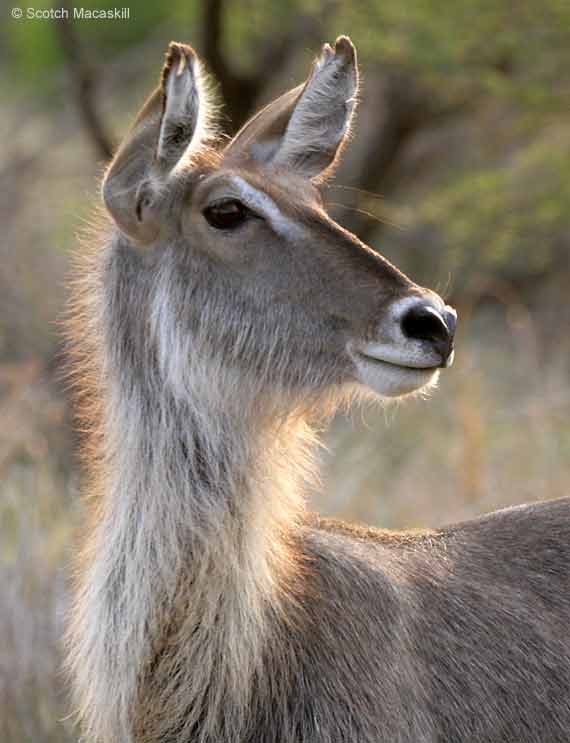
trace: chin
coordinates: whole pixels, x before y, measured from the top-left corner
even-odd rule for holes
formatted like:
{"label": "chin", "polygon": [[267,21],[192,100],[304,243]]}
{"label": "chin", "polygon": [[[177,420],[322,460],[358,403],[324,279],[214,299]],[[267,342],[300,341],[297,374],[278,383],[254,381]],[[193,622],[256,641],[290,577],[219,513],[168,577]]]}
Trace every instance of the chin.
{"label": "chin", "polygon": [[439,377],[439,368],[415,368],[402,366],[380,361],[357,363],[358,381],[377,395],[386,398],[396,398],[427,391],[436,385]]}

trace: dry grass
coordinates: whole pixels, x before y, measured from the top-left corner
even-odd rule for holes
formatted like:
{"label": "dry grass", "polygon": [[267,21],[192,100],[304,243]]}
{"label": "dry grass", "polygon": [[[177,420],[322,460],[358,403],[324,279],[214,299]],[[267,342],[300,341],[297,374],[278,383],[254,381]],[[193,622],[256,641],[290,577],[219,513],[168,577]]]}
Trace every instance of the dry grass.
{"label": "dry grass", "polygon": [[62,743],[70,738],[62,721],[65,711],[62,680],[59,670],[59,649],[65,593],[63,566],[72,526],[72,488],[66,451],[68,447],[64,424],[64,406],[34,364],[1,367],[2,402],[0,408],[0,579],[2,587],[0,599],[0,740],[4,743]]}

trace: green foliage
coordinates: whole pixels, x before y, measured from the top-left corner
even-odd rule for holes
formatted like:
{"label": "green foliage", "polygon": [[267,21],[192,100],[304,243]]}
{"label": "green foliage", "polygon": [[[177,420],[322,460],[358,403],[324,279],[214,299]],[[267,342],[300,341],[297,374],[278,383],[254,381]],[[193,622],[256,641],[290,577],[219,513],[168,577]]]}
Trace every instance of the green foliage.
{"label": "green foliage", "polygon": [[[303,30],[304,24],[320,22],[331,35],[350,32],[368,63],[405,68],[436,84],[449,86],[448,94],[457,94],[466,88],[483,89],[487,92],[514,95],[535,106],[554,105],[567,82],[566,70],[570,61],[570,5],[563,0],[545,0],[539,4],[530,0],[522,0],[514,4],[507,0],[461,0],[451,3],[446,0],[364,0],[358,2],[331,3],[324,0],[293,0],[285,4],[278,0],[227,0],[224,17],[224,49],[232,64],[239,68],[252,69],[259,63],[258,52],[261,45],[274,38],[276,43]],[[202,4],[197,0],[174,0],[164,3],[129,0],[130,16],[128,21],[83,20],[76,23],[81,37],[102,63],[154,34],[173,35],[195,40]],[[55,20],[10,20],[6,35],[13,70],[34,84],[44,82],[63,62],[55,32]],[[80,5],[85,8],[114,8],[121,4],[113,0],[84,0]],[[50,0],[38,0],[36,7],[51,8]]]}
{"label": "green foliage", "polygon": [[[41,91],[40,86],[45,84],[55,69],[63,63],[63,54],[54,31],[53,22],[46,20],[28,20],[24,18],[17,20],[10,17],[4,29],[3,38],[5,46],[5,52],[8,56],[8,70],[15,90],[14,82],[36,86]],[[35,8],[48,10],[51,6],[48,0],[38,0]]]}
{"label": "green foliage", "polygon": [[81,6],[87,8],[109,9],[128,7],[130,11],[129,20],[95,20],[78,22],[80,33],[86,44],[101,55],[118,55],[148,38],[162,34],[167,35],[172,34],[186,37],[195,26],[198,12],[198,3],[194,0],[171,0],[167,3],[157,2],[145,2],[144,0],[119,2],[115,0],[81,0]]}
{"label": "green foliage", "polygon": [[[183,36],[190,35],[190,28],[195,27],[198,11],[198,2],[188,2],[184,0],[171,0],[167,3],[127,0],[123,3],[116,0],[81,0],[76,6],[87,10],[102,10],[128,7],[130,11],[128,20],[100,19],[82,19],[74,21],[80,39],[87,48],[94,62],[101,65],[141,43],[147,38],[159,34],[166,36],[180,34],[180,29],[185,28]],[[65,62],[57,32],[57,20],[46,18],[29,18],[25,16],[21,19],[9,19],[4,30],[9,72],[18,79],[19,84],[26,84],[40,95],[47,88],[51,94],[54,89],[54,75],[58,74]],[[48,12],[53,7],[61,8],[50,0],[36,0],[33,5],[35,10]],[[27,9],[23,3],[24,14]]]}
{"label": "green foliage", "polygon": [[567,271],[567,259],[570,249],[570,234],[568,228],[568,205],[570,201],[570,137],[566,129],[552,125],[538,140],[516,150],[506,161],[478,169],[453,172],[443,186],[428,192],[415,213],[413,227],[437,235],[446,270],[466,281],[475,273],[507,277],[515,282],[541,276],[556,267]]}
{"label": "green foliage", "polygon": [[563,108],[563,92],[568,92],[567,69],[570,62],[570,5],[558,0],[549,0],[539,3],[527,0],[514,4],[506,0],[461,0],[451,3],[446,0],[410,0],[404,4],[397,0],[370,0],[366,3],[343,4],[337,23],[339,27],[348,28],[369,60],[407,70],[417,77],[433,84],[439,95],[464,97],[483,94],[509,97],[533,108]]}

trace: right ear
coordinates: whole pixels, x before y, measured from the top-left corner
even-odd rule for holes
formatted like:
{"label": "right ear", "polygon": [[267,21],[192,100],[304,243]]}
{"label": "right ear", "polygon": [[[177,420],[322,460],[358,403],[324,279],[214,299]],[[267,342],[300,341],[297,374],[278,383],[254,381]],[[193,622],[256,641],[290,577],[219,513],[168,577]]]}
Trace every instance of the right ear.
{"label": "right ear", "polygon": [[160,85],[147,101],[112,161],[103,181],[102,192],[105,205],[120,229],[137,242],[148,243],[157,237],[160,227],[158,204],[162,185],[179,164],[186,163],[199,148],[207,136],[208,105],[202,68],[194,50],[186,45],[172,42],[169,46]]}

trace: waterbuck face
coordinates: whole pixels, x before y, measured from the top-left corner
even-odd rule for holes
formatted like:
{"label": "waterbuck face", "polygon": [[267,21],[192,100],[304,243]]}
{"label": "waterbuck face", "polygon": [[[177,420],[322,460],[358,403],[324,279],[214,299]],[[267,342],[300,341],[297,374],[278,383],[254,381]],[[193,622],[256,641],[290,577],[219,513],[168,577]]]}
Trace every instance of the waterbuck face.
{"label": "waterbuck face", "polygon": [[399,396],[433,383],[440,368],[451,364],[456,314],[434,292],[417,286],[391,264],[329,218],[320,197],[319,184],[331,172],[349,135],[358,84],[355,47],[343,36],[332,47],[325,45],[306,82],[279,98],[250,120],[225,148],[212,146],[207,92],[200,64],[190,47],[171,43],[159,90],[151,97],[112,163],[103,185],[104,200],[120,231],[122,248],[140,255],[139,269],[150,273],[140,310],[162,318],[157,334],[165,335],[164,324],[170,322],[169,339],[184,337],[185,353],[268,385],[298,392],[311,392],[357,382],[385,396]]}

